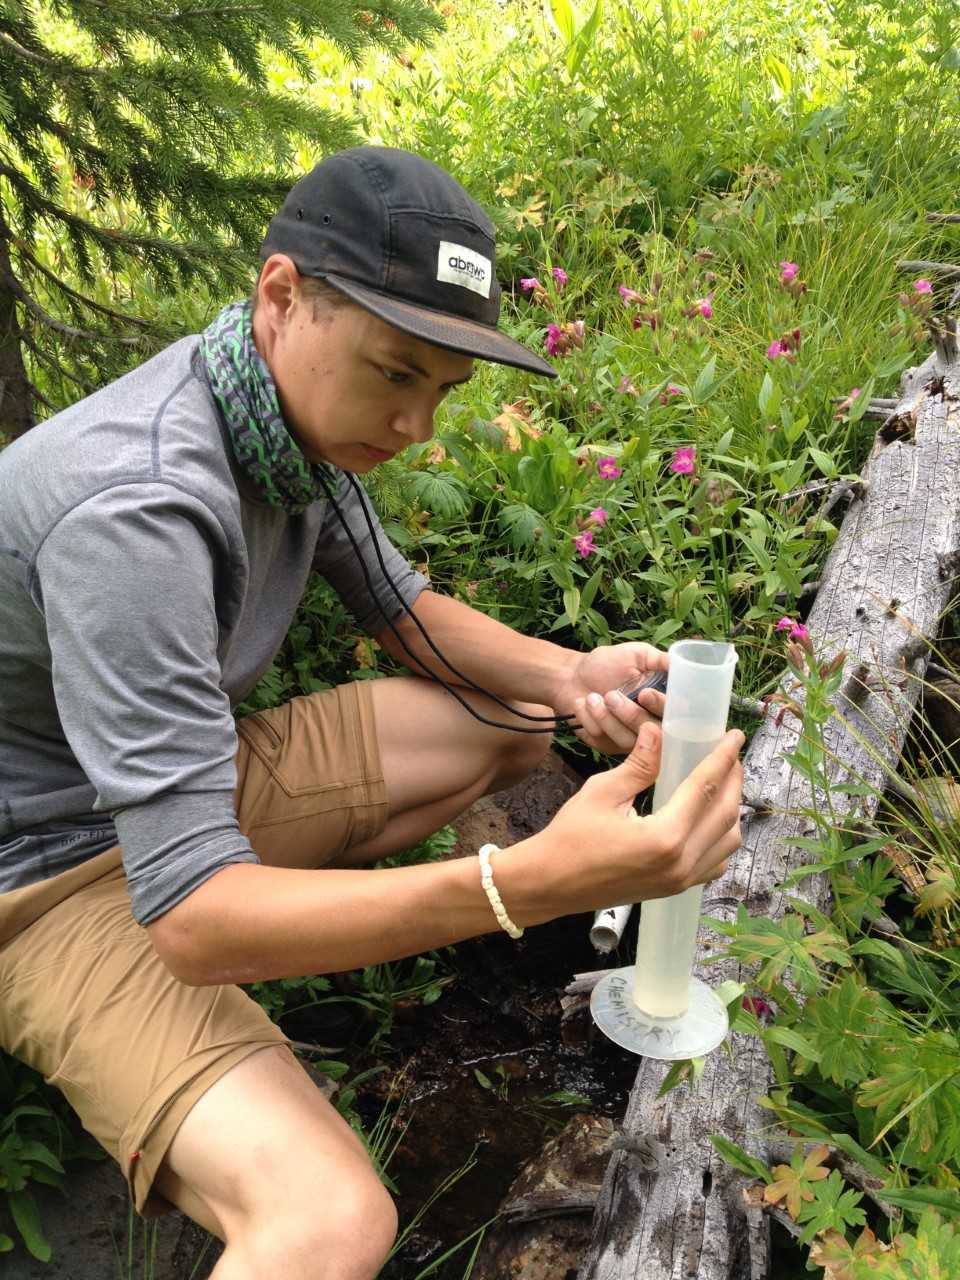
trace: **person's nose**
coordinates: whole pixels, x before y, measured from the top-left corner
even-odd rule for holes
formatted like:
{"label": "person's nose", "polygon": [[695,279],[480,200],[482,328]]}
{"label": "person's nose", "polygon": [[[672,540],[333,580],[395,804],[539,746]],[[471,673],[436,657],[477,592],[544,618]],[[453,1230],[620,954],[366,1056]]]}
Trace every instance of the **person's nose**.
{"label": "person's nose", "polygon": [[392,423],[393,429],[412,443],[423,443],[432,438],[435,408],[432,403],[421,402],[406,406],[394,416]]}

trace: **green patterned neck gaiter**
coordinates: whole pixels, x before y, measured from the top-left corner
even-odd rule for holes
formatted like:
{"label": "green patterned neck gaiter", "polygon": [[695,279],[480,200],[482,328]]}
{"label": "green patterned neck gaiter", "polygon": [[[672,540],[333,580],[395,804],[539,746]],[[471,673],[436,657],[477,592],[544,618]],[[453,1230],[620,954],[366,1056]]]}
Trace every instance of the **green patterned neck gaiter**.
{"label": "green patterned neck gaiter", "polygon": [[236,460],[259,493],[268,503],[281,507],[291,514],[299,514],[316,501],[327,498],[324,477],[333,492],[337,490],[336,469],[328,464],[313,464],[306,459],[284,422],[273,377],[252,339],[252,302],[245,300],[225,306],[199,339],[211,391],[223,416]]}

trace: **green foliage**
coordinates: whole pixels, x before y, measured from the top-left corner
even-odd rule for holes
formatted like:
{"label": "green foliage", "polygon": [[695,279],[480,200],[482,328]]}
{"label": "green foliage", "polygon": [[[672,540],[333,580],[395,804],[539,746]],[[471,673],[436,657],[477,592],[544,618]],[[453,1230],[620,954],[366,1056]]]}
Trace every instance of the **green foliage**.
{"label": "green foliage", "polygon": [[16,332],[32,383],[8,390],[3,426],[25,426],[33,406],[22,399],[30,391],[50,408],[76,389],[94,386],[183,329],[157,305],[139,306],[134,290],[162,297],[198,289],[215,300],[249,286],[259,240],[290,180],[306,159],[359,140],[351,121],[285,86],[271,72],[271,63],[285,65],[307,85],[316,75],[312,40],[324,36],[355,61],[371,46],[398,52],[406,43],[433,37],[443,22],[426,0],[390,0],[361,11],[342,0],[281,0],[240,5],[220,3],[170,8],[140,0],[106,5],[94,0],[1,0],[0,22],[0,329]]}
{"label": "green foliage", "polygon": [[45,1086],[37,1074],[13,1059],[0,1054],[0,1253],[13,1251],[18,1241],[4,1230],[7,1213],[21,1243],[35,1259],[45,1263],[51,1256],[50,1246],[44,1234],[37,1205],[31,1191],[31,1183],[61,1188],[64,1172],[63,1161],[70,1157],[92,1154],[89,1147],[73,1137],[60,1118],[65,1109],[62,1100]]}

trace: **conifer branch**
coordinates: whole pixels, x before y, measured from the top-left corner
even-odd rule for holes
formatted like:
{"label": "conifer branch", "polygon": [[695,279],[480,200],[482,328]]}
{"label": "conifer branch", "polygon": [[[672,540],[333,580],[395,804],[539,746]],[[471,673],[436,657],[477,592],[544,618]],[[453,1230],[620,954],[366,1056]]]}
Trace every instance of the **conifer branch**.
{"label": "conifer branch", "polygon": [[114,310],[73,289],[67,285],[39,260],[23,245],[17,245],[18,255],[27,261],[60,291],[83,306],[108,317],[147,330],[156,329],[154,322],[141,317],[133,316]]}
{"label": "conifer branch", "polygon": [[83,378],[64,364],[33,340],[28,331],[21,330],[19,336],[21,341],[31,353],[32,357],[63,378],[72,383],[85,395],[91,394],[98,389],[96,385]]}
{"label": "conifer branch", "polygon": [[87,76],[103,76],[111,74],[108,69],[78,65],[68,58],[52,57],[46,56],[31,50],[20,44],[6,32],[0,30],[0,41],[10,47],[17,56],[50,69],[59,75],[68,74]]}
{"label": "conifer branch", "polygon": [[89,342],[107,342],[122,345],[137,346],[141,345],[142,339],[123,337],[103,332],[87,330],[68,325],[52,316],[31,297],[12,273],[1,271],[0,276],[0,283],[4,284],[25,308],[33,314],[49,329],[71,339]]}

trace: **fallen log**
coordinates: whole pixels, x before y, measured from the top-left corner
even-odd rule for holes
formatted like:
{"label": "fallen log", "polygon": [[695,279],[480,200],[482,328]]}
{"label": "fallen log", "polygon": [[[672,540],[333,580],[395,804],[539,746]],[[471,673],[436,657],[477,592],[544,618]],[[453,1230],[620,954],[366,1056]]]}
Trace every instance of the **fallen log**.
{"label": "fallen log", "polygon": [[[863,782],[881,792],[896,766],[933,639],[960,572],[960,363],[944,367],[937,354],[903,377],[897,413],[911,419],[911,431],[877,437],[862,474],[864,484],[847,511],[823,572],[820,588],[807,621],[815,646],[826,657],[847,649],[841,713],[826,728],[831,783]],[[735,1033],[731,1058],[721,1050],[709,1056],[699,1083],[656,1098],[670,1064],[642,1059],[624,1121],[624,1134],[639,1149],[656,1143],[665,1155],[654,1169],[631,1153],[630,1142],[611,1156],[594,1220],[591,1243],[578,1276],[586,1280],[767,1280],[770,1264],[768,1215],[750,1210],[742,1176],[724,1164],[707,1139],[712,1132],[730,1138],[767,1163],[776,1135],[756,1099],[768,1093],[772,1074],[760,1041]],[[722,879],[706,887],[703,914],[731,920],[742,902],[751,914],[779,918],[788,910],[779,887],[790,867],[805,860],[787,842],[814,829],[801,810],[812,805],[809,787],[782,757],[795,745],[798,725],[788,716],[780,726],[769,715],[756,730],[745,757],[745,799],[757,812],[743,824],[743,847]],[[814,875],[793,891],[823,911],[831,909],[827,877]],[[836,812],[869,821],[878,800],[835,793]],[[742,977],[735,961],[727,960],[696,971],[713,984]],[[702,931],[701,947],[713,945]]]}
{"label": "fallen log", "polygon": [[960,266],[954,264],[923,260],[905,260],[897,263],[897,271],[912,274],[919,272],[938,275],[947,280],[960,277]]}

